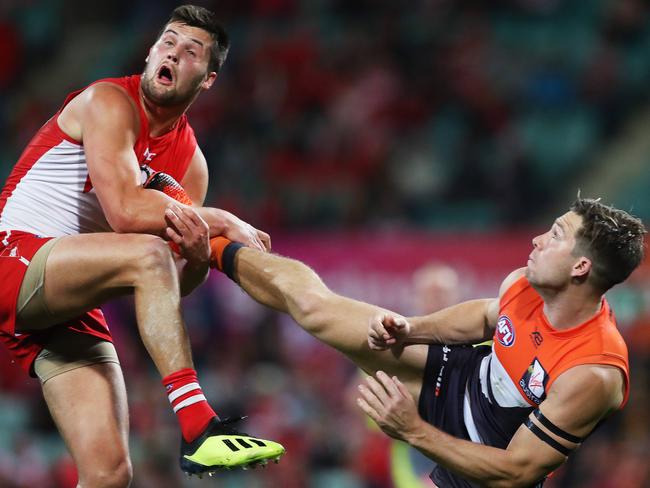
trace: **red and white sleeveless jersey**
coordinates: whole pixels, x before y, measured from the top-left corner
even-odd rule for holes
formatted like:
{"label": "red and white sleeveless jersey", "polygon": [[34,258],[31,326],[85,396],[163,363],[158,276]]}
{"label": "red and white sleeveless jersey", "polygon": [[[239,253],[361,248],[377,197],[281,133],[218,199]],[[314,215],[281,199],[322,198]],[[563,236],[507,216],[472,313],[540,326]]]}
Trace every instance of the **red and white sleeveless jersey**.
{"label": "red and white sleeveless jersey", "polygon": [[[64,107],[83,90],[69,94],[60,110],[41,128],[30,142],[13,169],[0,195],[0,231],[18,230],[44,236],[53,237],[83,233],[112,231],[107,221],[89,177],[83,143],[67,136],[58,126],[57,119]],[[167,172],[178,181],[182,180],[196,149],[196,138],[184,114],[170,131],[158,137],[150,137],[148,120],[139,99],[140,74],[126,77],[99,80],[94,83],[105,82],[113,83],[123,87],[139,108],[140,128],[137,140],[133,148],[140,166],[148,166],[155,170]]]}

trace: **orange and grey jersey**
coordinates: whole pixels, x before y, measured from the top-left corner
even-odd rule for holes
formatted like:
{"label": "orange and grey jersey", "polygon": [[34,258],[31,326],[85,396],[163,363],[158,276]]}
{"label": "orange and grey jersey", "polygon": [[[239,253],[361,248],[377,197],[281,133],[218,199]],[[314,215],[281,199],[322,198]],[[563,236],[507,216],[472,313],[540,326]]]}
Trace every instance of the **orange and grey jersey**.
{"label": "orange and grey jersey", "polygon": [[[111,231],[90,180],[83,143],[72,139],[61,130],[57,122],[58,116],[66,105],[83,90],[69,94],[60,110],[41,128],[30,142],[14,167],[0,195],[0,231],[23,231],[43,236],[54,237],[83,233]],[[158,137],[150,137],[149,132],[149,123],[139,98],[140,75],[99,80],[95,83],[104,82],[116,84],[124,88],[138,107],[140,123],[139,133],[133,149],[141,167],[148,166],[157,171],[163,171],[181,182],[196,150],[196,141],[193,131],[184,114],[171,130]]]}
{"label": "orange and grey jersey", "polygon": [[[553,328],[544,315],[542,298],[523,276],[506,291],[500,302],[500,312],[492,346],[451,346],[432,344],[429,348],[419,404],[419,413],[426,421],[456,437],[490,446],[504,449],[531,412],[544,400],[553,382],[567,369],[584,364],[602,364],[620,368],[625,378],[625,401],[629,391],[629,373],[627,349],[616,327],[614,316],[606,300],[602,299],[601,310],[588,321],[570,329],[560,330]],[[476,486],[438,464],[430,476],[437,486],[448,488],[468,488]],[[536,487],[541,486],[544,480],[540,480]]]}
{"label": "orange and grey jersey", "polygon": [[514,432],[528,412],[545,400],[547,393],[556,379],[569,368],[585,364],[597,364],[614,366],[620,369],[625,379],[625,404],[629,394],[629,369],[627,348],[616,326],[614,315],[607,301],[603,298],[600,310],[595,316],[580,325],[564,330],[555,329],[548,321],[544,313],[544,302],[525,277],[521,277],[507,290],[500,301],[500,312],[493,340],[492,352],[483,358],[478,369],[478,378],[469,380],[464,417],[470,438],[477,442],[491,441],[483,438],[491,432],[490,426],[497,423],[506,438]]}
{"label": "orange and grey jersey", "polygon": [[607,301],[603,297],[599,312],[586,322],[566,330],[556,330],[548,321],[543,311],[544,305],[542,298],[532,287],[526,278],[522,277],[509,288],[501,299],[500,312],[494,337],[491,384],[497,399],[510,405],[537,405],[542,402],[553,383],[563,372],[575,366],[586,364],[610,365],[620,369],[625,379],[625,403],[629,393],[629,369],[627,348],[617,328],[614,315]]}

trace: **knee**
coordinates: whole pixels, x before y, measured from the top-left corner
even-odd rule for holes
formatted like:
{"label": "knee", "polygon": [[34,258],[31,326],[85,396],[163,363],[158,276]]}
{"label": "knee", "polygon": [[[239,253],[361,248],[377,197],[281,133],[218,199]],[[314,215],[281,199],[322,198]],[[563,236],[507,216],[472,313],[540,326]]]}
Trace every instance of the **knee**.
{"label": "knee", "polygon": [[138,275],[154,272],[159,273],[172,268],[174,264],[171,250],[167,242],[158,237],[150,235],[140,235],[135,238],[132,259],[132,266]]}
{"label": "knee", "polygon": [[293,311],[294,319],[302,325],[313,332],[325,325],[327,321],[323,319],[328,316],[330,303],[333,293],[328,289],[324,287],[312,288],[308,288],[295,295],[293,302],[290,307]]}
{"label": "knee", "polygon": [[111,463],[104,463],[94,466],[84,475],[80,475],[79,482],[79,486],[83,488],[126,488],[130,486],[133,476],[132,466],[128,456],[124,456]]}

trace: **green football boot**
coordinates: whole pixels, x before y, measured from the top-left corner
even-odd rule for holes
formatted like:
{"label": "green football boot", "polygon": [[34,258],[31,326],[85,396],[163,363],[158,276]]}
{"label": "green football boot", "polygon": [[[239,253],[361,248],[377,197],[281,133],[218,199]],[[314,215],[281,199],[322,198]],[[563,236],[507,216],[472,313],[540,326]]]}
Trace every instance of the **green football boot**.
{"label": "green football boot", "polygon": [[222,420],[215,416],[210,422],[202,434],[193,441],[188,443],[182,438],[181,447],[180,465],[182,470],[190,475],[196,474],[201,477],[205,473],[212,475],[216,470],[238,468],[247,469],[251,467],[264,466],[270,461],[278,462],[280,458],[285,452],[285,448],[278,443],[272,441],[259,439],[233,429],[228,425],[243,418],[226,419]]}

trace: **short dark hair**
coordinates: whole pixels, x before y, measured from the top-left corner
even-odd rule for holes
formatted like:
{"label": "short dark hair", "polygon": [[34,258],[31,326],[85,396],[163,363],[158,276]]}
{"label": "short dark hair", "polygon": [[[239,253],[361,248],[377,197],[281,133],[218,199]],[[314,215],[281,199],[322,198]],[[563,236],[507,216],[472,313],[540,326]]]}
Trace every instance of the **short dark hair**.
{"label": "short dark hair", "polygon": [[582,224],[576,232],[576,247],[573,254],[582,254],[592,260],[592,269],[589,278],[595,287],[604,292],[613,286],[624,281],[641,262],[644,256],[644,237],[646,230],[641,220],[622,210],[605,205],[598,200],[578,197],[576,201],[572,204],[570,210],[582,217]]}
{"label": "short dark hair", "polygon": [[169,19],[160,31],[157,38],[161,37],[169,23],[176,22],[192,27],[196,27],[205,30],[210,34],[213,41],[211,48],[210,59],[208,67],[209,71],[218,72],[225,61],[230,46],[230,42],[227,33],[221,24],[217,21],[213,12],[205,8],[193,5],[183,5],[174,9]]}

